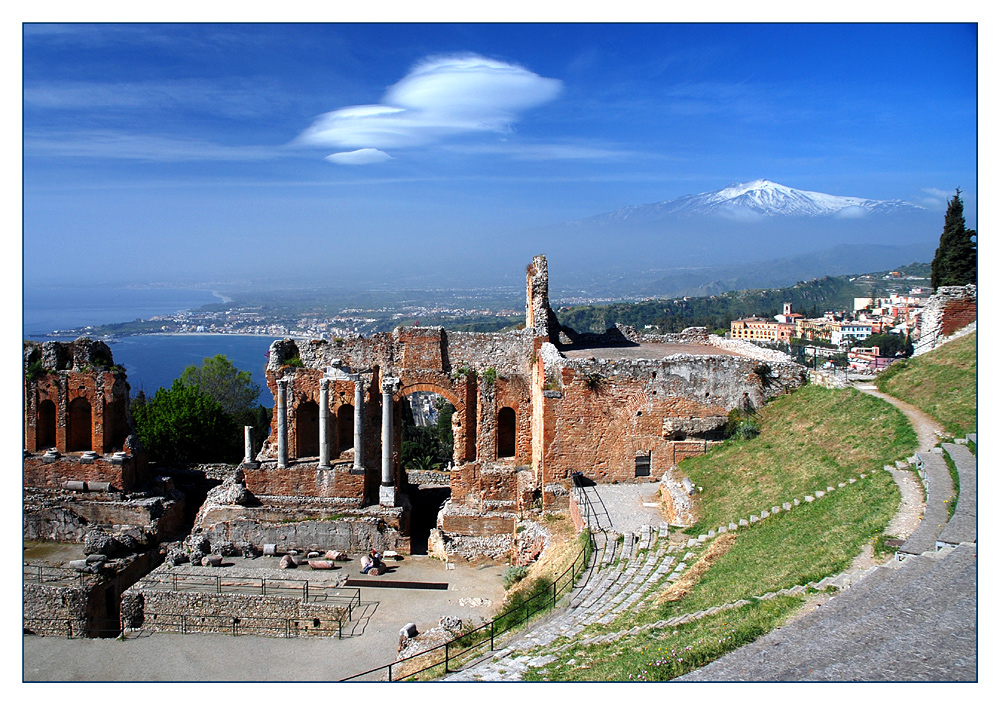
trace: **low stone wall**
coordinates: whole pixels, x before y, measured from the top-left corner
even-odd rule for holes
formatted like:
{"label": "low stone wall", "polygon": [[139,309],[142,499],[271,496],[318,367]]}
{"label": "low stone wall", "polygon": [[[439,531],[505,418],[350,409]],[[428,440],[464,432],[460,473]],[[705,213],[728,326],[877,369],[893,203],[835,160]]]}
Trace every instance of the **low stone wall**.
{"label": "low stone wall", "polygon": [[110,528],[123,525],[144,527],[161,539],[179,531],[183,525],[185,505],[183,495],[174,493],[168,497],[148,497],[126,500],[118,500],[104,494],[73,494],[69,493],[25,490],[23,524],[23,539],[31,540],[82,542],[87,531],[97,527]]}
{"label": "low stone wall", "polygon": [[914,356],[919,355],[934,349],[945,342],[957,332],[973,326],[977,321],[977,287],[973,285],[939,287],[934,295],[929,298],[922,313],[920,327],[920,336],[914,345]]}
{"label": "low stone wall", "polygon": [[95,583],[88,583],[72,586],[57,586],[24,582],[22,591],[23,599],[23,629],[42,636],[81,637],[91,636],[90,627],[95,609],[91,596],[95,588]]}
{"label": "low stone wall", "polygon": [[194,530],[207,537],[212,545],[231,543],[236,545],[247,543],[261,551],[265,544],[274,544],[284,551],[293,548],[315,550],[365,551],[373,548],[381,551],[390,550],[408,553],[410,548],[408,529],[403,523],[410,518],[403,508],[373,508],[347,512],[329,511],[325,513],[306,509],[282,511],[274,506],[254,507],[219,507],[201,510]]}
{"label": "low stone wall", "polygon": [[160,632],[249,634],[278,637],[295,636],[337,636],[341,619],[346,619],[348,608],[324,603],[308,603],[299,598],[275,595],[223,594],[145,590],[140,585],[130,588],[123,600],[122,621],[130,629],[141,629]]}
{"label": "low stone wall", "polygon": [[119,491],[132,489],[139,481],[137,463],[133,455],[121,460],[102,457],[88,458],[78,455],[66,455],[53,460],[39,455],[32,455],[23,459],[23,484],[27,486],[60,489],[66,481],[74,481],[92,483],[109,483],[112,489]]}
{"label": "low stone wall", "polygon": [[351,473],[352,463],[336,463],[328,470],[319,469],[314,461],[288,465],[285,469],[278,469],[276,461],[266,461],[258,468],[243,468],[247,489],[257,495],[270,495],[338,498],[360,498],[364,496],[365,484],[365,475]]}

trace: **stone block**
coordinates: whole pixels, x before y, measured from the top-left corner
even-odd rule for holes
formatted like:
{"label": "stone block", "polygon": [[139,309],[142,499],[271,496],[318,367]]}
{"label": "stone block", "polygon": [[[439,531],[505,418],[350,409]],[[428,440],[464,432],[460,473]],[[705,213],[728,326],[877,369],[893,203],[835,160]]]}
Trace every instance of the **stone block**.
{"label": "stone block", "polygon": [[411,638],[415,637],[418,633],[416,625],[413,623],[408,623],[402,627],[400,631],[400,636]]}
{"label": "stone block", "polygon": [[831,485],[826,488],[826,492],[829,493],[834,491],[834,489]]}
{"label": "stone block", "polygon": [[727,532],[729,527],[725,526],[719,526],[717,532],[718,534],[722,534]]}
{"label": "stone block", "polygon": [[793,505],[795,506],[799,506],[801,503],[799,499],[798,498],[794,498],[793,501]]}
{"label": "stone block", "polygon": [[760,519],[762,520],[767,518],[771,515],[770,514],[767,510],[762,510],[760,515]]}
{"label": "stone block", "polygon": [[817,499],[822,497],[825,496],[825,492],[821,490],[814,492],[815,498],[817,498]]}
{"label": "stone block", "polygon": [[750,523],[755,523],[759,521],[759,517],[755,515],[750,515],[749,520]]}
{"label": "stone block", "polygon": [[729,530],[733,531],[737,530],[738,527],[736,523],[731,522],[728,526]]}
{"label": "stone block", "polygon": [[749,525],[749,522],[745,519],[740,519],[738,523],[740,527],[744,527]]}
{"label": "stone block", "polygon": [[714,530],[709,530],[707,534],[707,538],[713,538],[715,537],[717,532]]}
{"label": "stone block", "polygon": [[857,482],[858,481],[854,478],[850,478],[848,481],[849,484],[853,484]]}
{"label": "stone block", "polygon": [[786,502],[782,504],[782,509],[786,511],[790,511],[792,507],[791,503]]}
{"label": "stone block", "polygon": [[379,486],[379,505],[386,507],[391,507],[395,506],[396,496],[396,491],[395,487],[389,486]]}
{"label": "stone block", "polygon": [[803,498],[805,502],[810,503],[814,501],[815,499],[813,496],[807,495]]}

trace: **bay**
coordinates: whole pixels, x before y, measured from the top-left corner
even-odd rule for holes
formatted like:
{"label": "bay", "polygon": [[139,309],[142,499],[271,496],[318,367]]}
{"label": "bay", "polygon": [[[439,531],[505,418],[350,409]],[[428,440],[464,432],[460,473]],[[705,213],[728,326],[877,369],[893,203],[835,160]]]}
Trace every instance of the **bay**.
{"label": "bay", "polygon": [[195,309],[207,304],[226,300],[221,295],[202,289],[121,287],[41,286],[26,286],[23,290],[22,326],[24,337],[33,339],[45,336],[55,331],[115,323],[121,323]]}
{"label": "bay", "polygon": [[[24,340],[71,340],[73,336],[50,336],[53,331],[122,322],[194,309],[206,304],[223,300],[222,295],[203,289],[164,288],[27,286],[23,289],[22,329]],[[201,364],[206,357],[223,354],[240,370],[249,371],[261,390],[258,402],[268,407],[273,406],[273,397],[267,387],[264,374],[271,337],[197,334],[130,336],[108,341],[116,363],[125,366],[132,395],[141,390],[150,397],[161,387],[168,388],[187,366]]]}

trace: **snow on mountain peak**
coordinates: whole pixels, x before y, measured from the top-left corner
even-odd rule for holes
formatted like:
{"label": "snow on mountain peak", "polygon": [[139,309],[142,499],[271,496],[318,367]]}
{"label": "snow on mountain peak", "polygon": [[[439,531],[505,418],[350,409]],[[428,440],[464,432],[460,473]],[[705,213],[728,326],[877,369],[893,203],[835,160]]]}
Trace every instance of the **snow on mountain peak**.
{"label": "snow on mountain peak", "polygon": [[797,216],[815,216],[845,214],[858,215],[868,212],[883,212],[900,209],[920,209],[920,207],[897,200],[881,201],[856,197],[844,197],[795,189],[764,179],[731,184],[720,190],[682,197],[670,202],[656,204],[661,212],[684,213],[752,214],[770,216],[790,215]]}

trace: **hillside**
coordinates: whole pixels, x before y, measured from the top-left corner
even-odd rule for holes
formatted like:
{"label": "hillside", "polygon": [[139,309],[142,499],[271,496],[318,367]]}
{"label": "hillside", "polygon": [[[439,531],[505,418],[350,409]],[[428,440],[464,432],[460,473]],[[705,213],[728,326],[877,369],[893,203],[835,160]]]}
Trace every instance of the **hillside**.
{"label": "hillside", "polygon": [[959,436],[977,429],[977,334],[973,333],[950,342],[928,353],[894,364],[877,378],[876,383],[880,390],[914,405],[940,422],[950,434]]}
{"label": "hillside", "polygon": [[845,276],[839,277],[826,277],[784,288],[732,291],[719,295],[603,305],[562,307],[556,313],[561,324],[580,332],[603,332],[616,322],[642,329],[647,325],[658,326],[664,332],[679,332],[689,326],[706,326],[709,330],[728,329],[731,320],[752,315],[773,315],[781,311],[783,303],[790,302],[794,311],[803,313],[810,317],[822,315],[825,310],[851,308],[855,297],[868,296],[872,285]]}

